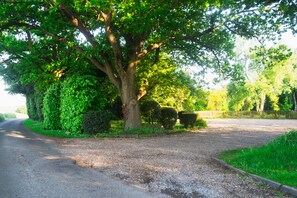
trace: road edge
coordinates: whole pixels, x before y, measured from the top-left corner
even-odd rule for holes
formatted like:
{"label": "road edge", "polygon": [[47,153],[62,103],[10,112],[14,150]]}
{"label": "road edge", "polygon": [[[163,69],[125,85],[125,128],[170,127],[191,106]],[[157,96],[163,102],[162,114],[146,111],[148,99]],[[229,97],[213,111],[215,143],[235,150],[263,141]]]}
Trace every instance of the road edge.
{"label": "road edge", "polygon": [[246,175],[251,177],[258,181],[260,181],[271,187],[275,189],[280,190],[284,192],[294,196],[297,197],[297,189],[286,185],[284,185],[280,183],[267,179],[260,176],[249,173],[242,170],[229,165],[223,161],[215,157],[212,157],[212,161],[213,160],[217,163],[226,168],[236,172],[242,175]]}

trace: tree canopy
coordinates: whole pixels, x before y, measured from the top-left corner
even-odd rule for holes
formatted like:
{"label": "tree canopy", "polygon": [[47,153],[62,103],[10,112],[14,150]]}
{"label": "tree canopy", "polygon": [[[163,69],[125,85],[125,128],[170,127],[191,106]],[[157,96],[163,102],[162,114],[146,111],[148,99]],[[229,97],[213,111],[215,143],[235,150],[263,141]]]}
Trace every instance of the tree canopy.
{"label": "tree canopy", "polygon": [[[78,65],[78,69],[83,70],[85,62],[105,74],[121,95],[126,129],[137,128],[141,125],[138,99],[143,90],[136,90],[136,80],[137,68],[144,64],[140,64],[149,55],[154,56],[153,63],[159,61],[160,51],[167,54],[180,64],[188,64],[195,63],[201,66],[214,68],[219,72],[228,71],[229,58],[233,53],[235,35],[240,35],[249,38],[255,37],[259,39],[271,38],[288,28],[296,32],[297,9],[295,0],[269,0],[265,1],[247,0],[232,1],[214,0],[207,1],[197,0],[157,0],[126,1],[118,0],[103,1],[83,0],[60,0],[38,1],[25,0],[19,1],[9,0],[0,2],[1,11],[0,24],[1,54],[8,54],[8,59],[3,61],[27,67],[30,78],[22,76],[20,78],[44,81],[61,76],[66,72],[63,66],[70,64]],[[33,70],[39,70],[42,75],[50,74],[50,78],[34,78]],[[79,65],[76,60],[83,60]]]}

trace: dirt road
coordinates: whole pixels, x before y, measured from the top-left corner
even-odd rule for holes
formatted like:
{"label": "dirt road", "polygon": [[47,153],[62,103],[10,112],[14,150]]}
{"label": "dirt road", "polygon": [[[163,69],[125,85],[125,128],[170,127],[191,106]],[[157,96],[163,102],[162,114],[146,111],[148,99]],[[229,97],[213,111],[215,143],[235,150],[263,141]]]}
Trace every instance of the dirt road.
{"label": "dirt road", "polygon": [[75,160],[79,166],[91,167],[95,170],[118,178],[138,187],[146,189],[161,196],[176,197],[208,197],[213,198],[220,197],[279,197],[280,193],[266,187],[256,182],[249,178],[243,177],[227,170],[216,164],[211,158],[223,150],[255,146],[260,145],[291,129],[297,129],[297,120],[281,120],[226,119],[222,120],[208,120],[209,128],[191,133],[181,135],[140,139],[85,139],[57,140],[61,152],[65,155]]}

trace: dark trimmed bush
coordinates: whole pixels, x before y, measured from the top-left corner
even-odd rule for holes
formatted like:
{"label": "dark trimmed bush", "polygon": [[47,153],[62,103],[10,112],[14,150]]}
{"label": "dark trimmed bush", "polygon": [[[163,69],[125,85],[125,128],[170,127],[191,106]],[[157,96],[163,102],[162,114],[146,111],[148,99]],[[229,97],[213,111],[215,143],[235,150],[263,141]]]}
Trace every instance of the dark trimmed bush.
{"label": "dark trimmed bush", "polygon": [[162,124],[165,129],[167,129],[172,130],[176,123],[177,119],[177,112],[174,108],[166,107],[164,108],[162,108],[161,111],[160,123]]}
{"label": "dark trimmed bush", "polygon": [[105,132],[107,132],[110,128],[111,115],[110,112],[106,111],[89,111],[84,115],[83,124],[84,133],[93,134]]}
{"label": "dark trimmed bush", "polygon": [[146,122],[148,122],[150,124],[154,124],[155,121],[156,123],[160,120],[161,112],[161,108],[158,102],[157,102],[153,100],[145,100],[140,102],[140,108],[142,116]]}
{"label": "dark trimmed bush", "polygon": [[179,114],[180,123],[184,125],[185,128],[192,127],[196,126],[195,125],[195,123],[197,119],[198,115],[194,113],[185,113],[183,112]]}
{"label": "dark trimmed bush", "polygon": [[4,121],[5,119],[4,115],[0,113],[0,122]]}

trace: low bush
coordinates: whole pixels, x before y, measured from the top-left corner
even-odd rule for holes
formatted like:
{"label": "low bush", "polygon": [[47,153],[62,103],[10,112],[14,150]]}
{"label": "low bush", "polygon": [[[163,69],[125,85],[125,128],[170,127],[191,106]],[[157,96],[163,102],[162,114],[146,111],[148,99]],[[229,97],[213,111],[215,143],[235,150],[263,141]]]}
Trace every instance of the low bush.
{"label": "low bush", "polygon": [[140,108],[142,116],[147,123],[152,124],[156,123],[160,120],[161,112],[161,108],[159,104],[159,103],[153,100],[146,100],[141,102],[140,103]]}
{"label": "low bush", "polygon": [[166,107],[164,108],[162,108],[161,111],[160,123],[162,124],[165,129],[172,130],[176,123],[177,119],[177,112],[174,108]]}
{"label": "low bush", "polygon": [[200,118],[198,118],[195,123],[195,126],[200,129],[201,128],[206,128],[208,126],[206,121],[204,119]]}
{"label": "low bush", "polygon": [[179,115],[180,123],[184,125],[185,128],[191,127],[193,128],[197,119],[198,115],[194,113],[187,113],[181,112],[183,113],[179,113]]}
{"label": "low bush", "polygon": [[111,123],[110,125],[111,118],[111,114],[107,111],[89,111],[84,115],[83,124],[84,133],[93,134],[99,133],[106,132],[110,129]]}
{"label": "low bush", "polygon": [[4,115],[0,113],[0,122],[4,121],[5,119]]}
{"label": "low bush", "polygon": [[4,113],[4,117],[8,119],[10,119],[17,118],[16,114],[12,113]]}

